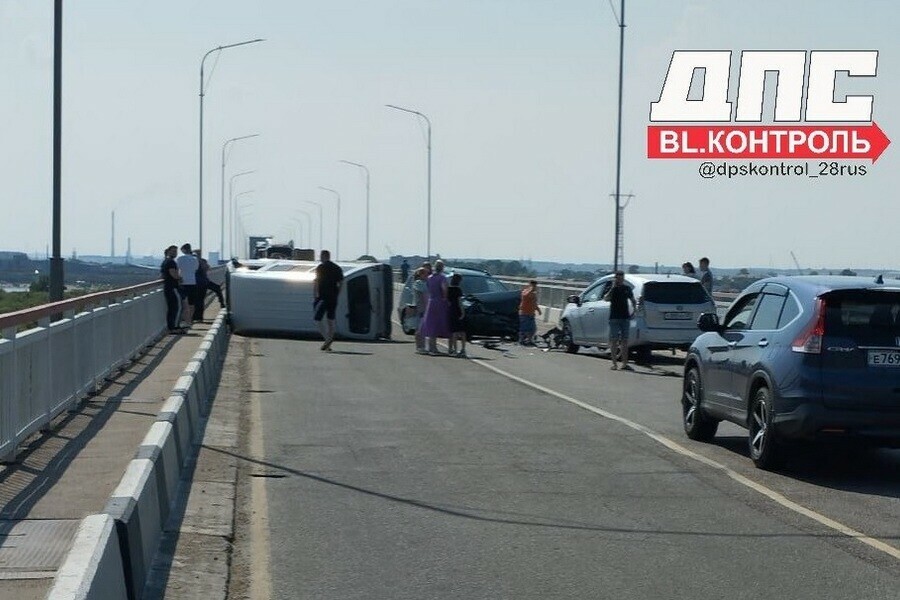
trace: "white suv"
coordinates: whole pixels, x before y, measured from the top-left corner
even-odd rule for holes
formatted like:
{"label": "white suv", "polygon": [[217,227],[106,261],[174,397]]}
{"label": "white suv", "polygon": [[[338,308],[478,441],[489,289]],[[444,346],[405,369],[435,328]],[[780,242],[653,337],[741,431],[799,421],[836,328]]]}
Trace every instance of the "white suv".
{"label": "white suv", "polygon": [[[696,324],[701,313],[716,313],[715,303],[697,279],[680,275],[635,275],[627,274],[624,281],[632,290],[637,306],[631,325],[629,337],[629,347],[646,356],[655,348],[678,348],[687,349],[700,332]],[[601,300],[612,284],[614,275],[610,274],[595,281],[579,295],[570,296],[560,319],[560,327],[563,331],[568,351],[574,354],[581,347],[606,347],[608,343],[609,302]]]}

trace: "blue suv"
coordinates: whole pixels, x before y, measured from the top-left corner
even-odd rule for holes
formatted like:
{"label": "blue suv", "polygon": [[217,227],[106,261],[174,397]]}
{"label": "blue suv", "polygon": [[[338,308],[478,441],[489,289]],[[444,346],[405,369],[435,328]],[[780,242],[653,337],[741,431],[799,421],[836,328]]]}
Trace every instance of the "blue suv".
{"label": "blue suv", "polygon": [[886,446],[900,446],[900,280],[836,276],[770,277],[752,284],[730,305],[721,324],[716,314],[702,314],[697,324],[702,333],[693,343],[686,358],[682,399],[683,426],[688,438],[704,441],[714,438],[720,420],[730,421],[748,429],[750,455],[757,468],[776,468],[784,458],[786,441],[853,437]]}

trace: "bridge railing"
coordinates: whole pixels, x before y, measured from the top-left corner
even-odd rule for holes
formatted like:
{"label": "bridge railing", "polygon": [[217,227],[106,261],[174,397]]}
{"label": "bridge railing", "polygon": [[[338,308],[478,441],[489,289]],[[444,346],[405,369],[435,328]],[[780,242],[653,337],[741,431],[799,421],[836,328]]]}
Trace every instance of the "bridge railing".
{"label": "bridge railing", "polygon": [[[549,308],[562,309],[566,306],[568,296],[581,293],[591,282],[585,281],[564,281],[549,279],[536,279],[538,286],[538,291],[540,304]],[[730,304],[738,294],[729,292],[714,292],[713,297],[720,312]],[[522,287],[532,279],[516,277],[498,276],[501,281],[514,287]]]}
{"label": "bridge railing", "polygon": [[[166,328],[166,304],[160,280],[138,285],[96,293],[15,312],[0,315],[0,447],[0,462],[14,459],[19,445],[34,432],[45,429],[55,417],[98,389],[104,379],[124,364],[137,357],[163,334]],[[219,282],[225,273],[220,269],[210,270],[210,279]]]}

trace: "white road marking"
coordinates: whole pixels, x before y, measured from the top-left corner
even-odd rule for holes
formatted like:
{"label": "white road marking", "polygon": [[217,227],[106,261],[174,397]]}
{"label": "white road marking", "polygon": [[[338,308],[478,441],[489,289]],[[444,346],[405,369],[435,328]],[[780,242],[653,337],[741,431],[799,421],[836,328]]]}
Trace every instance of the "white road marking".
{"label": "white road marking", "polygon": [[[270,532],[266,482],[266,478],[254,477],[251,481],[251,504],[255,509],[250,516],[250,539],[252,563],[250,578],[250,599],[255,600],[268,600],[272,597],[270,563]],[[260,394],[251,394],[251,406],[249,441],[249,449],[251,457],[261,460],[265,457]],[[254,367],[255,361],[249,361],[251,389],[260,390],[258,370]],[[251,354],[259,354],[256,344],[256,340],[252,340]]]}
{"label": "white road marking", "polygon": [[798,504],[779,493],[745,476],[714,460],[696,453],[660,434],[640,424],[556,391],[512,374],[474,357],[471,362],[507,378],[606,418],[620,423],[634,430],[642,433],[673,451],[722,472],[735,481],[783,506],[824,526],[863,543],[900,561],[900,549],[864,534],[830,518]]}

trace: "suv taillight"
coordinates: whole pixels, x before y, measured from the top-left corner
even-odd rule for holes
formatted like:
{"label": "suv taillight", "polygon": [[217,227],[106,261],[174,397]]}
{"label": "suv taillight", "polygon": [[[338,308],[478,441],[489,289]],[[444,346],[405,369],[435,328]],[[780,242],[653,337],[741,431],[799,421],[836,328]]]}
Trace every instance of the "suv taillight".
{"label": "suv taillight", "polygon": [[641,294],[638,298],[635,304],[635,317],[645,317],[645,307],[644,298]]}
{"label": "suv taillight", "polygon": [[792,344],[792,351],[801,353],[814,354],[820,354],[822,349],[822,340],[825,333],[825,315],[826,305],[823,298],[817,298],[813,316],[810,326],[806,329],[796,338]]}

